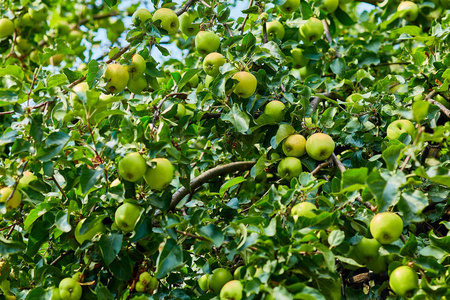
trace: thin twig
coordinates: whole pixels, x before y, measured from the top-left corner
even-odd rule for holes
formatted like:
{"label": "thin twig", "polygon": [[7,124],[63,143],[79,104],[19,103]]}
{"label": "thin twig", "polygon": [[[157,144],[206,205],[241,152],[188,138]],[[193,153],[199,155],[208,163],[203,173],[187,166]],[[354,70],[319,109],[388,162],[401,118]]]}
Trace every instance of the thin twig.
{"label": "thin twig", "polygon": [[7,198],[5,202],[5,207],[9,201],[13,198],[15,192],[16,192],[20,179],[21,175],[22,176],[25,169],[28,163],[28,160],[24,162],[21,173],[20,177],[17,179],[15,183],[11,193],[8,198]]}
{"label": "thin twig", "polygon": [[[241,35],[243,35],[245,26],[248,19],[249,19],[249,15],[248,13],[245,17],[243,22],[240,28],[238,29],[241,31]],[[249,7],[247,8],[250,8],[253,4],[253,0],[250,0]]]}
{"label": "thin twig", "polygon": [[332,161],[336,164],[341,173],[345,172],[346,168],[345,167],[342,163],[336,156],[333,152],[331,155],[331,157]]}
{"label": "thin twig", "polygon": [[179,16],[188,10],[190,6],[196,2],[198,0],[188,0],[182,7],[180,10],[176,12],[177,16]]}
{"label": "thin twig", "polygon": [[62,194],[66,201],[68,200],[68,197],[67,196],[59,184],[53,174],[51,177],[52,182],[53,181],[54,182],[58,189]]}
{"label": "thin twig", "polygon": [[152,130],[155,130],[156,122],[157,118],[158,119],[161,112],[161,108],[163,104],[169,97],[173,97],[181,99],[185,99],[187,98],[187,94],[185,93],[171,93],[162,98],[162,99],[158,104],[158,105],[155,110],[153,117],[152,126]]}
{"label": "thin twig", "polygon": [[27,107],[29,106],[29,102],[31,93],[33,89],[35,82],[39,73],[40,67],[35,69],[32,81],[30,88],[30,89],[27,94]]}
{"label": "thin twig", "polygon": [[317,167],[309,174],[314,175],[320,171],[320,169],[329,165],[329,164],[328,160],[327,162],[325,162],[317,166]]}

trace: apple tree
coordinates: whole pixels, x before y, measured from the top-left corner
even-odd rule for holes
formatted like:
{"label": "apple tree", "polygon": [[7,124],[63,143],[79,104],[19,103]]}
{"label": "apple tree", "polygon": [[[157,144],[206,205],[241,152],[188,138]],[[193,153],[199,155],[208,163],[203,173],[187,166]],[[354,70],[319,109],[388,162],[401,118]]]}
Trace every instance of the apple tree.
{"label": "apple tree", "polygon": [[5,0],[0,3],[0,299],[380,299],[410,297],[417,299],[450,299],[450,49],[450,2],[446,0],[413,1],[345,0],[260,0],[240,1],[206,0],[129,2],[119,1]]}

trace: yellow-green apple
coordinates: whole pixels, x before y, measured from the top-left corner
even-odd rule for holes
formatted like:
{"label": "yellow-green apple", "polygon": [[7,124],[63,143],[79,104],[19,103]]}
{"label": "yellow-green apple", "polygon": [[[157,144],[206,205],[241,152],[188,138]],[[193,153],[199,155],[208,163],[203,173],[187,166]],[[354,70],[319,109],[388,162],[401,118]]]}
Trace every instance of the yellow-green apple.
{"label": "yellow-green apple", "polygon": [[269,22],[266,24],[267,28],[267,38],[269,41],[275,38],[275,37],[280,40],[282,40],[285,34],[285,30],[283,25],[277,20],[276,20]]}
{"label": "yellow-green apple", "polygon": [[180,23],[180,29],[184,35],[189,36],[194,36],[199,32],[200,28],[200,24],[193,23],[198,17],[198,12],[194,10],[189,10],[180,15],[179,19]]}
{"label": "yellow-green apple", "polygon": [[307,117],[305,118],[304,119],[304,125],[309,128],[313,126],[314,125],[311,117]]}
{"label": "yellow-green apple", "polygon": [[210,274],[204,274],[199,278],[198,282],[200,289],[201,289],[205,292],[207,292],[209,289],[209,278]]}
{"label": "yellow-green apple", "polygon": [[115,221],[114,221],[118,228],[125,232],[129,232],[133,231],[139,219],[140,215],[140,206],[127,202],[118,207],[115,213]]}
{"label": "yellow-green apple", "polygon": [[106,90],[110,93],[118,93],[123,91],[127,85],[127,84],[129,80],[129,74],[126,68],[121,65],[117,64],[108,64],[108,65],[104,74],[104,77],[107,82],[107,85],[105,86]]}
{"label": "yellow-green apple", "polygon": [[82,288],[78,281],[72,278],[68,277],[69,278],[65,278],[60,282],[59,287],[59,294],[61,299],[64,300],[78,300],[81,298],[82,294]]}
{"label": "yellow-green apple", "polygon": [[265,114],[272,117],[274,121],[278,123],[284,120],[285,110],[284,112],[285,107],[284,103],[278,100],[273,100],[266,104],[266,105],[264,109],[264,114]]}
{"label": "yellow-green apple", "polygon": [[154,277],[151,277],[149,282],[147,286],[147,290],[149,294],[153,294],[153,292],[157,289],[159,284],[158,280]]}
{"label": "yellow-green apple", "polygon": [[16,39],[16,47],[19,52],[23,54],[27,54],[30,53],[33,47],[33,45],[25,38],[21,36],[18,36]]}
{"label": "yellow-green apple", "polygon": [[37,180],[37,178],[32,172],[28,171],[24,171],[21,178],[20,179],[18,185],[18,187],[22,188],[26,188],[32,181]]}
{"label": "yellow-green apple", "polygon": [[125,157],[121,159],[118,165],[118,171],[120,176],[126,180],[131,182],[135,182],[143,177],[147,170],[147,165],[145,160],[137,151],[132,153],[128,153]]}
{"label": "yellow-green apple", "polygon": [[175,116],[175,117],[180,118],[181,118],[186,115],[186,110],[185,106],[181,103],[178,103],[177,106],[177,112]]}
{"label": "yellow-green apple", "polygon": [[299,9],[300,5],[300,0],[286,0],[286,2],[285,2],[281,5],[279,7],[282,12],[286,14],[291,14]]}
{"label": "yellow-green apple", "polygon": [[102,233],[106,230],[102,222],[96,222],[94,226],[89,225],[88,229],[82,234],[81,235],[80,230],[82,226],[85,221],[85,219],[81,219],[78,223],[75,229],[75,238],[79,244],[81,244],[85,241],[88,240],[92,240],[93,237],[98,233]]}
{"label": "yellow-green apple", "polygon": [[393,270],[389,277],[389,284],[391,288],[398,296],[403,297],[409,298],[413,296],[415,290],[419,289],[419,281],[417,273],[414,269],[408,266],[400,266]]}
{"label": "yellow-green apple", "polygon": [[218,35],[211,31],[202,31],[198,32],[195,38],[195,45],[198,52],[202,55],[204,55],[217,51],[220,45],[220,38]]}
{"label": "yellow-green apple", "polygon": [[324,33],[324,28],[321,20],[318,19],[314,17],[312,17],[309,19],[299,27],[299,30],[301,35],[305,41],[305,42],[310,43],[314,42],[320,39]]}
{"label": "yellow-green apple", "polygon": [[233,278],[232,274],[227,270],[222,268],[218,268],[213,271],[213,272],[209,277],[209,288],[213,290],[216,295],[220,294],[220,292],[223,286],[228,282],[234,279]]}
{"label": "yellow-green apple", "polygon": [[412,137],[415,131],[415,128],[411,121],[404,119],[400,119],[402,120],[398,120],[391,122],[387,128],[387,135],[388,139],[392,140],[393,139],[397,139],[404,133],[406,133]]}
{"label": "yellow-green apple", "polygon": [[52,295],[50,299],[51,300],[61,300],[59,289],[59,288],[55,286],[51,290],[51,295]]}
{"label": "yellow-green apple", "polygon": [[14,31],[14,24],[11,20],[6,18],[2,18],[1,20],[0,18],[0,39],[13,35]]}
{"label": "yellow-green apple", "polygon": [[76,85],[72,88],[72,92],[70,96],[70,103],[72,107],[76,110],[84,108],[83,107],[83,103],[76,93],[81,93],[85,92],[89,90],[89,86],[87,82],[84,81]]}
{"label": "yellow-green apple", "polygon": [[309,156],[314,159],[318,161],[326,160],[330,157],[333,152],[335,148],[335,144],[332,138],[328,134],[320,133],[315,133],[308,138],[306,142],[306,151]]}
{"label": "yellow-green apple", "polygon": [[16,208],[22,203],[22,196],[20,192],[16,189],[14,192],[13,196],[11,198],[8,202],[6,202],[10,196],[13,191],[13,188],[9,187],[5,187],[0,190],[0,203],[5,203],[6,209],[8,210]]}
{"label": "yellow-green apple", "polygon": [[300,157],[305,154],[306,150],[306,140],[303,135],[297,134],[293,134],[286,138],[283,142],[282,147],[283,151],[286,156]]}
{"label": "yellow-green apple", "polygon": [[42,3],[41,3],[37,6],[28,8],[28,12],[33,21],[38,22],[44,21],[47,19],[48,15],[48,8],[46,4]]}
{"label": "yellow-green apple", "polygon": [[390,212],[383,212],[375,215],[372,219],[370,223],[370,231],[372,235],[379,243],[384,244],[390,244],[395,241],[400,237],[403,230],[403,222],[400,216],[394,213]]}
{"label": "yellow-green apple", "polygon": [[316,207],[313,203],[309,202],[302,202],[293,206],[291,210],[291,214],[293,217],[295,221],[300,217],[312,218],[316,216],[315,212],[313,211],[317,209]]}
{"label": "yellow-green apple", "polygon": [[252,96],[255,92],[257,87],[257,80],[255,76],[249,72],[245,71],[241,71],[236,73],[231,77],[234,79],[238,81],[238,82],[235,86],[233,92],[237,95],[242,98],[248,98]]}
{"label": "yellow-green apple", "polygon": [[419,8],[417,4],[411,1],[404,1],[400,3],[397,9],[397,11],[402,12],[402,17],[407,20],[410,21],[415,21],[417,18],[419,14]]}
{"label": "yellow-green apple", "polygon": [[352,107],[350,111],[356,113],[361,111],[364,110],[364,105],[360,104],[360,100],[363,100],[364,98],[361,94],[357,93],[355,93],[348,96],[345,101]]}
{"label": "yellow-green apple", "polygon": [[166,31],[167,31],[168,35],[172,35],[176,33],[178,31],[179,25],[179,20],[177,15],[173,10],[166,8],[161,8],[154,12],[152,19],[154,23],[155,22],[159,20],[161,21],[160,26],[160,27]]}
{"label": "yellow-green apple", "polygon": [[225,57],[221,54],[216,52],[211,52],[213,53],[210,53],[204,58],[203,63],[203,68],[206,74],[212,76],[217,76],[220,72],[219,68],[223,65],[226,61]]}
{"label": "yellow-green apple", "polygon": [[149,272],[142,272],[139,276],[139,281],[143,283],[144,285],[148,285],[148,284],[150,281],[152,277]]}
{"label": "yellow-green apple", "polygon": [[329,13],[333,13],[337,8],[339,5],[339,0],[324,0],[323,4],[320,8]]}
{"label": "yellow-green apple", "polygon": [[53,66],[59,66],[63,60],[64,59],[64,55],[62,54],[57,54],[50,57],[50,64]]}
{"label": "yellow-green apple", "polygon": [[293,67],[299,69],[297,68],[301,68],[307,66],[308,62],[309,62],[309,58],[305,57],[303,53],[304,53],[304,50],[299,48],[295,48],[291,50],[291,56],[293,60]]}
{"label": "yellow-green apple", "polygon": [[146,69],[146,62],[144,58],[140,55],[138,54],[134,54],[131,59],[131,65],[127,66],[127,71],[128,69],[130,79],[133,79],[139,77],[143,75]]}
{"label": "yellow-green apple", "polygon": [[281,177],[289,181],[293,178],[297,177],[301,174],[302,170],[302,167],[301,162],[298,158],[294,157],[287,157],[283,159],[282,159],[278,165],[277,171],[280,176]]}
{"label": "yellow-green apple", "polygon": [[244,266],[240,266],[234,271],[233,276],[233,278],[236,280],[240,280],[241,278],[241,270],[242,270]]}
{"label": "yellow-green apple", "polygon": [[195,75],[191,77],[192,78],[188,81],[187,85],[191,88],[196,88],[198,86],[199,82],[199,77],[196,73]]}
{"label": "yellow-green apple", "polygon": [[129,91],[135,94],[141,94],[143,90],[147,88],[148,86],[147,80],[145,76],[140,76],[138,77],[130,78],[128,82],[127,87]]}
{"label": "yellow-green apple", "polygon": [[152,190],[156,190],[159,191],[165,189],[171,182],[173,178],[174,174],[174,168],[172,164],[168,159],[164,158],[155,158],[150,161],[151,167],[148,167],[146,172],[144,178],[146,182]]}
{"label": "yellow-green apple", "polygon": [[363,238],[359,243],[355,245],[355,254],[358,259],[358,261],[362,264],[366,264],[370,262],[371,261],[375,260],[379,257],[379,253],[378,251],[381,245],[377,240],[363,237]]}
{"label": "yellow-green apple", "polygon": [[138,292],[145,292],[146,288],[147,288],[145,284],[144,285],[141,281],[137,281],[139,282],[136,282],[135,286],[135,290]]}
{"label": "yellow-green apple", "polygon": [[146,20],[147,20],[153,17],[152,16],[150,12],[146,9],[144,8],[142,8],[135,11],[132,16],[132,24],[136,26],[139,19],[139,24],[144,24]]}
{"label": "yellow-green apple", "polygon": [[238,280],[232,280],[228,282],[222,287],[222,288],[220,292],[220,300],[240,300],[242,299],[243,287],[242,283]]}

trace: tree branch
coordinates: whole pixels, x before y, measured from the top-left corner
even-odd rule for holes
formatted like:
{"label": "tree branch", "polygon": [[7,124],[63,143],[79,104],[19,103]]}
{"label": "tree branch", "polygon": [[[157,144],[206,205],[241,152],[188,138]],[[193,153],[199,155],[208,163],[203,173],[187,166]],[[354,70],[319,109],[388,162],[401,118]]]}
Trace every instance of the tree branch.
{"label": "tree branch", "polygon": [[325,100],[323,97],[329,98],[335,100],[339,99],[340,100],[344,100],[340,95],[334,92],[328,92],[330,93],[325,93],[319,94],[324,97],[316,96],[314,96],[310,98],[310,105],[312,109],[312,111],[315,111],[321,101]]}
{"label": "tree branch", "polygon": [[425,98],[425,100],[439,107],[442,112],[448,117],[446,118],[450,118],[450,110],[446,108],[443,104],[440,103],[435,100],[431,99],[439,93],[433,89]]}
{"label": "tree branch", "polygon": [[197,0],[188,0],[182,7],[180,10],[176,12],[176,15],[179,16],[188,10],[190,6],[194,4]]}
{"label": "tree branch", "polygon": [[349,284],[358,284],[366,282],[377,279],[386,280],[389,278],[386,272],[380,273],[369,272],[365,273],[362,273],[346,279],[345,281]]}
{"label": "tree branch", "polygon": [[184,187],[182,187],[173,194],[170,206],[170,210],[174,210],[178,203],[187,195],[193,190],[194,190],[210,180],[219,176],[228,174],[239,171],[245,171],[251,169],[256,162],[254,161],[242,161],[240,162],[235,162],[224,165],[221,165],[211,169],[202,174],[190,181],[190,190],[189,190]]}
{"label": "tree branch", "polygon": [[[241,35],[243,35],[245,26],[247,21],[249,18],[249,14],[247,14],[240,28],[238,29],[241,31]],[[249,7],[247,8],[250,8],[253,4],[253,0],[250,0]]]}

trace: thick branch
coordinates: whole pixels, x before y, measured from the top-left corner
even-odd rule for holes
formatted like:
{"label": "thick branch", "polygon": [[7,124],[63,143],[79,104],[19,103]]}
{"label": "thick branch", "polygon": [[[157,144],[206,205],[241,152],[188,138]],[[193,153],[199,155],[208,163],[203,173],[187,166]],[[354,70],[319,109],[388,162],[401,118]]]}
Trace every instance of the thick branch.
{"label": "thick branch", "polygon": [[450,110],[446,108],[443,104],[440,103],[435,100],[431,99],[439,93],[433,89],[424,99],[431,103],[439,107],[442,112],[448,117],[446,118],[450,118]]}
{"label": "thick branch", "polygon": [[224,165],[218,166],[214,168],[209,170],[197,177],[190,181],[190,190],[186,189],[187,188],[183,187],[178,190],[173,194],[170,206],[170,210],[174,210],[177,205],[185,196],[189,194],[191,190],[194,190],[210,180],[219,176],[228,174],[233,173],[239,171],[245,171],[251,169],[256,162],[254,161],[244,161],[240,162],[236,162]]}
{"label": "thick branch", "polygon": [[197,0],[190,0],[186,2],[179,11],[176,12],[177,16],[179,16],[188,10],[190,6],[194,4]]}
{"label": "thick branch", "polygon": [[383,280],[387,280],[389,278],[386,272],[380,273],[368,272],[366,273],[362,273],[346,279],[345,281],[349,284],[359,284],[373,280],[379,279]]}

